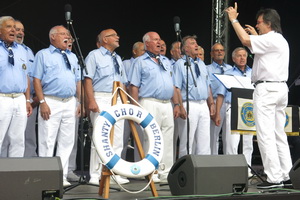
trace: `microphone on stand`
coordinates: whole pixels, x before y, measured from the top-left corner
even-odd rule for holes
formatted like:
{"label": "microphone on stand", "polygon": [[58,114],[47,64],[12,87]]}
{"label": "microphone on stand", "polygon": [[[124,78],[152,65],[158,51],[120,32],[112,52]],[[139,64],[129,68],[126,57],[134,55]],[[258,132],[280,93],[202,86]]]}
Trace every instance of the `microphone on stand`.
{"label": "microphone on stand", "polygon": [[68,24],[69,23],[72,21],[71,18],[72,6],[70,4],[66,4],[64,8],[65,8],[65,18]]}
{"label": "microphone on stand", "polygon": [[177,42],[179,37],[179,36],[181,32],[180,27],[180,18],[177,16],[175,16],[173,20],[174,24],[174,27],[177,38]]}

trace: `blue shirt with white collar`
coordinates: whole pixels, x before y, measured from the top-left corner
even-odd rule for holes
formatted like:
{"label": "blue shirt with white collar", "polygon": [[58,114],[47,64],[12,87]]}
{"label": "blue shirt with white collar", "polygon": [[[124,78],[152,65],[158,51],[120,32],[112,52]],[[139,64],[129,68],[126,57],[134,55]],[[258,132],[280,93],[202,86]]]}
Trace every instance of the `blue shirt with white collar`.
{"label": "blue shirt with white collar", "polygon": [[48,95],[63,98],[67,98],[76,95],[76,90],[77,82],[80,81],[80,77],[81,71],[78,62],[78,60],[74,53],[68,50],[65,51],[69,61],[71,65],[71,70],[67,68],[65,61],[62,55],[58,49],[52,45],[50,45],[49,48],[43,49],[37,52],[33,66],[34,70],[33,77],[40,79],[44,95]]}
{"label": "blue shirt with white collar", "polygon": [[8,50],[5,46],[4,42],[1,39],[0,42],[0,93],[25,93],[28,86],[27,73],[28,75],[28,61],[27,52],[22,46],[15,42],[13,42],[11,46],[14,56],[14,65],[10,64],[8,61]]}
{"label": "blue shirt with white collar", "polygon": [[164,56],[159,56],[161,61],[163,65],[166,70],[165,70],[157,63],[150,57],[148,53],[144,53],[144,54],[135,59],[131,67],[129,74],[129,83],[139,88],[139,97],[146,98],[154,98],[164,100],[169,100],[173,97],[174,89],[173,71],[172,66],[168,58]]}
{"label": "blue shirt with white collar", "polygon": [[188,77],[187,75],[186,64],[185,66],[186,61],[186,57],[182,58],[181,58],[174,64],[175,82],[175,86],[181,90],[182,101],[186,101],[186,88],[187,76],[188,78],[188,94],[189,100],[199,101],[200,100],[207,100],[209,93],[210,78],[205,64],[204,63],[201,59],[197,58],[198,67],[200,71],[200,76],[198,77],[196,76],[195,69],[195,63],[192,58],[188,58],[190,59],[191,67],[197,86],[198,87],[195,87],[190,69],[188,71]]}
{"label": "blue shirt with white collar", "polygon": [[111,93],[113,88],[113,83],[114,81],[118,81],[126,85],[128,81],[121,58],[119,55],[116,55],[117,61],[120,67],[119,72],[120,70],[120,74],[118,74],[115,70],[113,59],[111,55],[111,52],[102,46],[98,49],[96,49],[90,52],[86,58],[85,61],[88,74],[84,73],[84,77],[91,78],[92,80],[94,92],[102,92]]}
{"label": "blue shirt with white collar", "polygon": [[216,93],[219,87],[222,85],[220,81],[216,79],[213,75],[213,73],[216,73],[221,74],[222,72],[222,71],[221,67],[223,68],[224,72],[232,68],[232,66],[223,62],[220,67],[220,65],[213,61],[210,65],[207,65],[207,69],[209,73],[210,76],[211,86],[213,96],[214,100],[217,96],[217,93]]}

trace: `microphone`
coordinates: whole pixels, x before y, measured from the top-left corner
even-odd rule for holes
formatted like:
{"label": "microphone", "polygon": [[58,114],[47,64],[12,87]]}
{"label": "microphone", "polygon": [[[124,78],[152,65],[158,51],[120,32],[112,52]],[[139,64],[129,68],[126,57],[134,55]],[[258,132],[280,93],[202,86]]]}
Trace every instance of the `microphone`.
{"label": "microphone", "polygon": [[181,31],[180,28],[180,18],[177,16],[175,16],[173,20],[174,24],[174,27],[177,37]]}
{"label": "microphone", "polygon": [[66,4],[65,7],[65,18],[67,22],[71,21],[71,16],[72,6],[70,4]]}

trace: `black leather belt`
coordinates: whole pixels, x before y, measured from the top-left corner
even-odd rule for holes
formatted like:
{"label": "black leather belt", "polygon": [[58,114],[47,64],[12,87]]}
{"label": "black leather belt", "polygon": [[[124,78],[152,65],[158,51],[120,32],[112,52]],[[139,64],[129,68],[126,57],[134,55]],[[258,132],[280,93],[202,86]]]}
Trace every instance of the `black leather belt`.
{"label": "black leather belt", "polygon": [[260,80],[254,83],[255,88],[258,84],[263,83],[286,83],[286,81],[262,81]]}

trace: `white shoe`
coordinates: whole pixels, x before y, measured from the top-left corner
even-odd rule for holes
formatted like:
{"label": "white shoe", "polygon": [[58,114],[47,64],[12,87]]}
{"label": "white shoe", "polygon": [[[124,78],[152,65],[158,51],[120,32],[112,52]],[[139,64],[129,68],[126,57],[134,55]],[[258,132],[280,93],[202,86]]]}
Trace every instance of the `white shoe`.
{"label": "white shoe", "polygon": [[110,177],[110,184],[116,184],[116,182],[120,184],[120,185],[125,184],[130,182],[127,178],[123,177],[122,177],[119,175],[115,175],[113,179],[113,176]]}
{"label": "white shoe", "polygon": [[152,179],[154,183],[160,183],[161,181],[158,176],[158,174],[153,174]]}
{"label": "white shoe", "polygon": [[248,172],[248,178],[252,178],[253,176],[254,175],[250,172]]}
{"label": "white shoe", "polygon": [[69,172],[67,176],[67,180],[73,182],[78,182],[80,178],[80,177],[73,172],[72,170],[71,172]]}
{"label": "white shoe", "polygon": [[63,187],[66,187],[71,186],[71,183],[66,180],[63,180]]}
{"label": "white shoe", "polygon": [[95,185],[99,185],[99,181],[101,181],[97,178],[90,178],[89,183]]}

